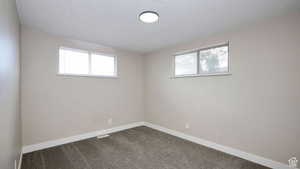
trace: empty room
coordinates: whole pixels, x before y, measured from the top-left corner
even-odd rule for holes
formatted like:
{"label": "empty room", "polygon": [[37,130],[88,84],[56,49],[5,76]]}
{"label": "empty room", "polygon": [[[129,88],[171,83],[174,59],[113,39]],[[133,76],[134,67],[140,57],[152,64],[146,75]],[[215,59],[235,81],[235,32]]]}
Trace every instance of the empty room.
{"label": "empty room", "polygon": [[272,169],[299,169],[300,157],[300,0],[0,0],[0,169]]}

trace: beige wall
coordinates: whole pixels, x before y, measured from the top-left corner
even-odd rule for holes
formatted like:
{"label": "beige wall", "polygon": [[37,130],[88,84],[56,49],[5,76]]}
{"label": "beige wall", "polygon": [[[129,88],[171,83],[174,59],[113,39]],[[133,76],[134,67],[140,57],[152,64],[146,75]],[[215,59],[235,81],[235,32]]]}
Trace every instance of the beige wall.
{"label": "beige wall", "polygon": [[0,0],[0,169],[14,169],[14,160],[18,161],[21,149],[21,127],[19,103],[19,21],[16,9],[15,1],[9,0]]}
{"label": "beige wall", "polygon": [[[300,158],[300,84],[300,18],[300,12],[295,12],[282,17],[274,18],[266,22],[261,22],[235,30],[192,43],[164,50],[147,56],[145,61],[146,65],[145,72],[145,95],[146,121],[179,131],[223,145],[238,149],[285,163],[293,156]],[[212,45],[228,41],[230,41],[231,76],[219,76],[169,79],[172,73],[172,54],[180,51]],[[190,129],[185,129],[185,123],[190,123]]]}
{"label": "beige wall", "polygon": [[[23,127],[23,139],[24,145],[28,145],[65,137],[81,134],[88,132],[95,131],[133,122],[141,121],[144,119],[143,108],[143,79],[142,57],[130,53],[80,41],[69,40],[54,36],[22,26],[22,105]],[[60,46],[83,49],[102,52],[113,53],[118,57],[118,72],[119,78],[115,79],[90,77],[61,76],[57,75],[58,69],[58,50]],[[113,118],[113,123],[110,127],[107,122],[109,118]]]}

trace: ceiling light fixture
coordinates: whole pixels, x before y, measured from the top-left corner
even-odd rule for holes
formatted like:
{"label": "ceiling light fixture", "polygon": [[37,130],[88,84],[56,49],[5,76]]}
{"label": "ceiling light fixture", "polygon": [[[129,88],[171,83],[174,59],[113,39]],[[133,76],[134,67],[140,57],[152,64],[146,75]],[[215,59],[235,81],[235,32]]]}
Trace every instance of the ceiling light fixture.
{"label": "ceiling light fixture", "polygon": [[147,23],[152,23],[157,22],[159,18],[159,14],[157,12],[151,11],[146,11],[142,12],[139,16],[139,18],[142,22]]}

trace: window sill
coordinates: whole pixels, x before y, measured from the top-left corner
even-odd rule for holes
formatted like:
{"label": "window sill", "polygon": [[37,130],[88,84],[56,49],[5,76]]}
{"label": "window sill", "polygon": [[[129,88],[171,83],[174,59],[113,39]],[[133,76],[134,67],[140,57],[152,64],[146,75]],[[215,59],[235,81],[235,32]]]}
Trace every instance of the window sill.
{"label": "window sill", "polygon": [[78,77],[82,77],[97,78],[103,78],[112,79],[116,79],[120,77],[116,76],[106,76],[96,75],[92,75],[78,74],[67,74],[57,73],[57,76],[69,76]]}
{"label": "window sill", "polygon": [[189,75],[177,75],[169,77],[172,79],[181,78],[188,78],[201,77],[216,76],[229,76],[233,74],[230,73],[216,73],[212,74],[203,74]]}

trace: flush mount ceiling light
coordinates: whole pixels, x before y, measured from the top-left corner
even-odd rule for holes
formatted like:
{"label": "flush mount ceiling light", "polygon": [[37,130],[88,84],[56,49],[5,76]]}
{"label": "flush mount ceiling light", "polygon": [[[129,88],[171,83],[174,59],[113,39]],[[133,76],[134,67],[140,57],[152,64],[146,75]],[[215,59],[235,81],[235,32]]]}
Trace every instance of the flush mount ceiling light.
{"label": "flush mount ceiling light", "polygon": [[157,12],[151,11],[146,11],[142,12],[139,16],[139,18],[142,22],[147,23],[152,23],[157,22],[159,18],[159,14]]}

